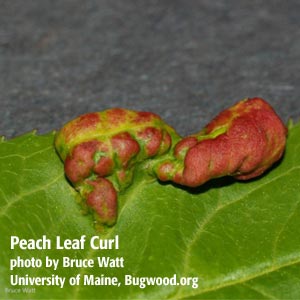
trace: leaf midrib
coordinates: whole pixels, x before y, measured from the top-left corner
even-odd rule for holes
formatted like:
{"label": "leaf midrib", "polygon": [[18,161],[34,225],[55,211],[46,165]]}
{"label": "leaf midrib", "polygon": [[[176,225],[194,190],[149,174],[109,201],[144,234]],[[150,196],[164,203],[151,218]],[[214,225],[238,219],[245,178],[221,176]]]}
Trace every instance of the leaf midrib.
{"label": "leaf midrib", "polygon": [[[195,293],[191,292],[191,293],[184,292],[184,294],[181,294],[182,289],[179,287],[169,299],[184,299],[184,298],[203,294],[211,291],[215,291],[223,288],[237,284],[240,284],[278,270],[291,265],[300,263],[300,255],[298,252],[292,261],[290,256],[282,259],[283,263],[278,265],[275,264],[269,267],[260,267],[255,269],[265,268],[260,272],[255,273],[251,272],[246,276],[245,276],[236,280],[227,281],[221,280],[222,284],[209,287]],[[186,253],[184,261],[185,261],[182,276],[188,276],[188,260],[190,256],[191,247],[194,242],[199,239],[199,231],[200,235],[204,232],[203,228],[221,211],[231,205],[243,200],[246,197],[286,175],[300,168],[299,166],[295,166],[286,171],[255,187],[240,197],[232,201],[219,206],[215,209],[213,211],[198,228],[188,244]],[[143,187],[149,180],[145,179],[135,184],[134,188],[132,188],[128,194],[126,192],[126,202],[120,211],[119,218],[128,206],[133,204],[137,199],[136,195],[138,194]],[[116,227],[114,227],[104,235],[100,236],[105,239],[113,236]],[[77,286],[72,295],[72,299],[77,299],[78,295],[80,294],[81,286]],[[87,253],[87,258],[90,259],[94,257],[96,250],[90,249]],[[81,275],[86,271],[83,268],[79,270]],[[227,277],[232,278],[234,273],[227,274]],[[246,273],[244,269],[243,271],[244,275]]]}
{"label": "leaf midrib", "polygon": [[[204,219],[204,222],[200,223],[197,230],[193,235],[187,247],[188,251],[187,251],[185,256],[183,266],[184,264],[183,276],[188,276],[188,270],[190,254],[192,246],[197,239],[198,241],[201,235],[205,231],[204,229],[219,212],[224,209],[231,205],[243,200],[248,196],[266,186],[269,184],[294,171],[300,169],[300,166],[295,166],[297,167],[293,167],[285,172],[280,173],[279,175],[258,186],[257,186],[245,194],[238,198],[230,202],[228,202],[218,207],[214,210],[212,212],[209,216]],[[243,280],[243,279],[235,281],[229,281],[228,284],[220,285],[210,288],[201,290],[201,293],[194,295],[200,295],[209,291],[213,291],[228,286],[248,281],[248,280],[256,278],[269,273],[275,271],[280,268],[295,264],[300,262],[300,255],[298,252],[297,258],[294,262],[278,265],[278,268],[276,268],[274,263],[274,271],[271,266],[269,271],[268,271],[250,275]],[[179,287],[177,292],[174,296],[174,299],[178,299],[179,294],[182,289],[183,288]],[[286,223],[285,221],[284,227],[285,227],[290,217],[294,212],[294,210],[288,217]],[[188,295],[183,295],[183,299],[194,294]],[[295,206],[296,208],[299,204],[299,200]],[[282,261],[286,261],[283,258]],[[169,298],[173,300],[173,297]],[[245,273],[245,270],[242,271]]]}
{"label": "leaf midrib", "polygon": [[[262,272],[255,274],[251,274],[248,276],[244,277],[241,279],[225,282],[225,283],[218,286],[215,286],[211,287],[198,291],[196,292],[198,293],[193,293],[193,292],[180,295],[181,294],[177,293],[168,299],[185,299],[185,298],[204,294],[208,292],[211,292],[219,290],[226,287],[232,286],[238,284],[242,284],[249,281],[253,279],[256,279],[265,275],[267,275],[273,272],[275,272],[283,268],[291,266],[298,264],[300,265],[300,255],[298,252],[295,260],[280,264],[281,265],[274,265],[268,268],[265,268]],[[291,257],[289,254],[288,258]]]}

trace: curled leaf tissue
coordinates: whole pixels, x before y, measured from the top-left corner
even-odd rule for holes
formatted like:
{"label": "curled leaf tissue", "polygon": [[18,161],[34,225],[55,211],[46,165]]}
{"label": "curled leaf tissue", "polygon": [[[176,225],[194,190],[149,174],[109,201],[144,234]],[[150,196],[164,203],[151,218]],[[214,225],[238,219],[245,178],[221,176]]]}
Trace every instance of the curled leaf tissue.
{"label": "curled leaf tissue", "polygon": [[162,181],[171,181],[184,186],[193,187],[199,186],[211,179],[223,176],[232,176],[240,180],[246,180],[259,176],[281,158],[285,149],[287,130],[280,118],[267,102],[260,98],[244,99],[222,112],[216,117],[202,130],[198,133],[182,138],[157,115],[149,112],[138,112],[119,108],[109,109],[102,112],[84,114],[68,123],[56,134],[55,145],[57,151],[64,163],[65,174],[72,184],[79,192],[86,204],[94,213],[96,219],[100,224],[111,226],[116,222],[118,202],[117,195],[132,183],[136,167],[145,161],[149,162],[145,169],[148,173]]}

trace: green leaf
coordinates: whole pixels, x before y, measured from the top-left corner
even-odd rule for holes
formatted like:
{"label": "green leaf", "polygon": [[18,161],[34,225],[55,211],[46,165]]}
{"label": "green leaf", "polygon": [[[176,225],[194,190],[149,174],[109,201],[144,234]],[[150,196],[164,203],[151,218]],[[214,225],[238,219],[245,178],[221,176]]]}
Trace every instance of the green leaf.
{"label": "green leaf", "polygon": [[[94,229],[92,217],[81,212],[77,194],[64,177],[63,166],[53,147],[53,134],[38,136],[32,133],[8,141],[0,140],[0,288],[0,298],[9,299],[152,299],[170,298],[175,299],[300,299],[300,155],[300,124],[290,128],[286,152],[282,161],[261,178],[247,182],[238,182],[226,178],[213,181],[197,189],[186,189],[170,184],[161,184],[146,175],[139,170],[131,187],[119,197],[120,208],[117,225],[103,234]],[[68,279],[72,276],[88,274],[114,276],[122,283],[120,287],[108,286],[70,286],[67,282],[63,288],[55,286],[35,286],[35,293],[20,292],[16,294],[9,292],[4,288],[19,288],[10,286],[10,274],[35,277],[58,275]],[[45,235],[54,243],[57,235],[63,239],[78,239],[85,234],[88,239],[98,235],[105,240],[119,235],[119,250],[92,250],[87,243],[83,250],[58,250],[54,248],[47,250],[32,250],[10,249],[10,238],[13,234],[24,239],[37,239]],[[96,259],[100,257],[124,257],[124,268],[88,268],[59,268],[55,271],[51,268],[17,268],[9,270],[10,259],[18,257],[25,259],[38,258],[44,261],[46,256],[62,260],[63,257]],[[124,274],[136,276],[183,277],[199,277],[198,288],[187,286],[149,286],[142,289],[137,286],[125,286]]]}

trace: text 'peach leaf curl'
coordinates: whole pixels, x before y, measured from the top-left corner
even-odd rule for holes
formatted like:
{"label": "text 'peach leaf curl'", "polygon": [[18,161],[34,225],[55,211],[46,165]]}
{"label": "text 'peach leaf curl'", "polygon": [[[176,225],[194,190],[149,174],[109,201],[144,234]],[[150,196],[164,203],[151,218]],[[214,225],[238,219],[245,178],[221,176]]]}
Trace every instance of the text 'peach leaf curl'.
{"label": "text 'peach leaf curl'", "polygon": [[152,113],[138,112],[122,109],[112,109],[97,113],[86,114],[66,124],[57,134],[55,144],[57,150],[65,164],[65,174],[86,201],[87,205],[95,211],[97,220],[102,224],[111,225],[115,223],[117,215],[117,193],[124,189],[132,183],[134,168],[138,163],[148,159],[153,161],[148,164],[149,172],[162,181],[172,181],[181,185],[192,187],[196,187],[213,178],[229,175],[241,180],[253,178],[260,175],[282,157],[285,147],[287,130],[283,123],[270,105],[259,97],[240,101],[232,107],[222,112],[199,133],[182,138],[156,115]]}

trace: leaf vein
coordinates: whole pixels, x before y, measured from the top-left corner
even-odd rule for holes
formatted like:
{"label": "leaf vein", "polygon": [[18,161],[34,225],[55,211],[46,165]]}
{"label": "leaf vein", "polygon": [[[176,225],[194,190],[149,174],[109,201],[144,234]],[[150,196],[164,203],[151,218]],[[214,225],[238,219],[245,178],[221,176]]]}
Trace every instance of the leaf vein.
{"label": "leaf vein", "polygon": [[244,282],[243,284],[242,282],[242,285],[256,292],[269,299],[277,299],[276,297],[270,294],[265,291],[253,286],[248,283]]}
{"label": "leaf vein", "polygon": [[[184,259],[184,263],[183,276],[187,276],[189,264],[189,260],[191,256],[192,247],[196,241],[200,239],[201,235],[205,232],[204,228],[208,225],[217,214],[224,209],[240,201],[241,201],[253,193],[267,185],[277,180],[291,172],[300,169],[300,166],[296,166],[277,176],[273,178],[266,183],[263,183],[249,191],[241,197],[238,198],[232,201],[216,207],[216,209],[211,212],[203,221],[204,222],[199,223],[199,227],[196,230],[189,243],[188,244],[185,257]],[[178,291],[179,293],[182,288],[183,287],[178,287]]]}
{"label": "leaf vein", "polygon": [[297,207],[298,207],[300,203],[300,199],[295,205],[294,209],[293,210],[289,215],[279,231],[274,241],[272,253],[273,259],[275,261],[276,252],[277,250],[280,238],[282,235],[289,222],[293,216],[294,216],[297,211]]}
{"label": "leaf vein", "polygon": [[6,211],[21,199],[24,197],[26,197],[40,191],[42,191],[46,188],[54,184],[65,175],[61,174],[59,174],[58,176],[48,183],[33,190],[23,193],[21,193],[11,199],[10,200],[7,204],[8,205],[3,206],[0,211],[0,216],[6,214]]}
{"label": "leaf vein", "polygon": [[171,298],[169,299],[185,299],[183,298],[199,295],[205,294],[205,293],[218,290],[224,288],[238,284],[244,283],[253,279],[256,279],[262,276],[267,275],[273,272],[276,272],[283,268],[291,266],[298,264],[300,264],[300,257],[296,257],[296,259],[292,261],[278,265],[274,265],[261,271],[260,273],[252,274],[251,273],[247,276],[246,277],[235,280],[223,282],[223,284],[217,285],[193,292],[180,295],[180,293],[179,292]]}

